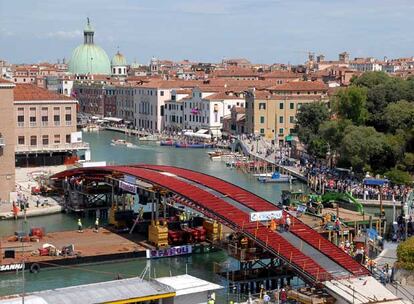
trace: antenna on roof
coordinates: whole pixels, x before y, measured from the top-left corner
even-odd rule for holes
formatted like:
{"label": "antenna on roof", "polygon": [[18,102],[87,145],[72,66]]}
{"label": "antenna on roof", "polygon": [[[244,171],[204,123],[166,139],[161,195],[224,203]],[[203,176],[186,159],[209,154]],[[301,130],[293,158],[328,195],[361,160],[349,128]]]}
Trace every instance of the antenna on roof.
{"label": "antenna on roof", "polygon": [[90,20],[88,16],[87,19],[87,25],[90,25]]}

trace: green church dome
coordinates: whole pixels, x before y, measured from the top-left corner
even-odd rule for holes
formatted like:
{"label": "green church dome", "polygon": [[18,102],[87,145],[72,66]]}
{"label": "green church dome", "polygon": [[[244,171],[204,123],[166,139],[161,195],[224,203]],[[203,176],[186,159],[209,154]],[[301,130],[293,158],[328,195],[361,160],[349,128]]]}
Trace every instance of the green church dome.
{"label": "green church dome", "polygon": [[93,42],[94,31],[88,19],[87,25],[84,30],[84,44],[79,46],[75,48],[70,59],[68,67],[69,72],[73,74],[98,74],[111,75],[111,67],[110,63],[109,58],[104,50]]}
{"label": "green church dome", "polygon": [[111,63],[112,67],[122,66],[126,66],[127,64],[126,58],[118,51],[114,56],[111,61]]}

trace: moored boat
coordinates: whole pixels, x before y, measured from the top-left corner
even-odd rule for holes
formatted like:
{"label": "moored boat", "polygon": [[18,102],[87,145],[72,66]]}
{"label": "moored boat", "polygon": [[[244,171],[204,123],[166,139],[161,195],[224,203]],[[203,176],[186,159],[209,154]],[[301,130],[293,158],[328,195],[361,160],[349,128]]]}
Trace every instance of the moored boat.
{"label": "moored boat", "polygon": [[293,176],[280,174],[279,172],[274,172],[271,177],[264,177],[262,176],[258,177],[258,181],[264,183],[287,183],[291,182],[295,179]]}
{"label": "moored boat", "polygon": [[176,144],[175,142],[175,147],[178,148],[212,148],[214,145],[210,143],[189,143],[177,142]]}
{"label": "moored boat", "polygon": [[160,142],[160,146],[174,146],[175,142],[172,140],[165,140]]}

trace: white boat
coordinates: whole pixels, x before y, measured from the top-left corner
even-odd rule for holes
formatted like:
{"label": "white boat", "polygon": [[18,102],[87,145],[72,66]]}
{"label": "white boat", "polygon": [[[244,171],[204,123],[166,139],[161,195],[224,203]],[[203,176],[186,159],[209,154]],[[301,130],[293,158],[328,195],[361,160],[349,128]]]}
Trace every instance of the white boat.
{"label": "white boat", "polygon": [[111,145],[116,146],[124,146],[130,148],[136,147],[137,146],[133,144],[122,139],[114,139],[111,141]]}
{"label": "white boat", "polygon": [[101,129],[101,127],[97,125],[95,125],[91,124],[93,125],[88,125],[83,128],[82,127],[82,131],[87,132],[99,132]]}
{"label": "white boat", "polygon": [[280,174],[279,172],[275,172],[269,177],[265,176],[261,176],[257,178],[259,182],[266,183],[291,183],[291,182],[296,179],[293,176],[289,175]]}
{"label": "white boat", "polygon": [[272,177],[273,173],[274,172],[269,172],[271,173],[265,173],[253,174],[254,177]]}
{"label": "white boat", "polygon": [[159,137],[155,135],[150,135],[143,137],[139,138],[140,141],[159,141]]}

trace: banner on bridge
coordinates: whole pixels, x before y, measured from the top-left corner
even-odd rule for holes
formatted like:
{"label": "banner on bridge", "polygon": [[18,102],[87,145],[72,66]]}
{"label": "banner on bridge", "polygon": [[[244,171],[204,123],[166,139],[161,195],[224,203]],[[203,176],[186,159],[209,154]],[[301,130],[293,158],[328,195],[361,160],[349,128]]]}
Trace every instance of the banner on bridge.
{"label": "banner on bridge", "polygon": [[276,210],[274,211],[255,212],[251,212],[250,215],[250,220],[251,222],[262,221],[268,221],[274,219],[281,219],[283,215],[283,214],[282,210]]}

